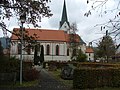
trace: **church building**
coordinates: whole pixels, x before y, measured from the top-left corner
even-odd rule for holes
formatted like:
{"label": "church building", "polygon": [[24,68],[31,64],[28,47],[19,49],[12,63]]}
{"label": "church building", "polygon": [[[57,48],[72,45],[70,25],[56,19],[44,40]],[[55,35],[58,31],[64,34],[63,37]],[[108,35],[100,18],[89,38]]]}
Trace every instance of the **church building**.
{"label": "church building", "polygon": [[[38,56],[40,56],[41,51],[41,47],[43,47],[44,59],[46,62],[49,61],[66,61],[66,62],[71,60],[71,56],[73,53],[73,49],[72,51],[71,46],[72,42],[71,44],[70,24],[68,20],[66,6],[65,0],[64,1],[63,10],[61,19],[60,23],[59,28],[58,30],[46,29],[39,29],[25,28],[25,30],[23,31],[27,32],[27,35],[30,36],[34,37],[34,42],[38,42],[36,43],[40,46]],[[12,34],[11,39],[12,45],[11,43],[10,53],[11,57],[15,57],[19,59],[20,59],[21,51],[20,44],[21,46],[20,40],[16,35]],[[88,60],[94,60],[94,52],[86,47],[86,44],[81,38],[78,34],[74,34],[74,40],[76,44],[77,42],[77,49],[81,49],[87,56],[89,56]],[[30,44],[30,43],[24,41],[24,45],[23,46],[24,48],[22,52],[23,58],[23,60],[28,61],[32,61],[34,60],[34,56],[35,48],[31,47],[28,48],[28,47]],[[14,33],[18,34],[20,30],[20,28],[14,28],[13,31]],[[93,56],[90,56],[91,55]]]}

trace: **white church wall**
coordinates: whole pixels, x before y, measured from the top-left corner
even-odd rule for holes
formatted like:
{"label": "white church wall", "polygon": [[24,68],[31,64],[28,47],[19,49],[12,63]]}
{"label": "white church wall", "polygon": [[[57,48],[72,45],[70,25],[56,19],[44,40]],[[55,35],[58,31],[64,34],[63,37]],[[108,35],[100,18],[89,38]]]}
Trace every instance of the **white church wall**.
{"label": "white church wall", "polygon": [[[67,56],[67,46],[66,42],[42,42],[44,41],[40,42],[41,43],[39,44],[44,46],[44,53],[45,61],[69,61],[70,60],[70,56]],[[20,54],[18,54],[18,43],[13,44],[15,45],[11,45],[11,53],[10,53],[12,58],[13,56],[14,58],[14,56],[19,59],[20,59]],[[31,53],[29,56],[26,51],[23,50],[23,59],[26,61],[33,61],[34,59],[34,50],[31,49]],[[47,45],[50,45],[50,55],[46,55],[46,54],[47,50],[46,52],[47,48],[46,49]],[[60,46],[59,47],[59,54],[60,55],[56,56],[56,45]],[[37,54],[40,56],[40,53]]]}
{"label": "white church wall", "polygon": [[59,62],[62,61],[60,62],[65,61],[69,61],[70,59],[70,57],[68,56],[46,56],[45,59],[45,61],[57,61]]}
{"label": "white church wall", "polygon": [[17,44],[18,46],[17,42],[13,42],[15,43],[12,43],[10,51],[10,53],[15,54],[17,54],[18,53]]}
{"label": "white church wall", "polygon": [[[44,49],[45,61],[67,61],[71,60],[71,54],[69,51],[69,56],[67,56],[67,50],[68,44],[67,46],[66,42],[52,42],[48,41],[50,42],[44,41],[40,41],[42,42],[38,41],[41,43],[39,44],[44,46]],[[18,43],[17,42],[12,45],[11,46],[11,51],[10,49],[11,53],[11,56],[15,56],[16,58],[20,59],[20,53],[18,56]],[[31,49],[31,55],[27,55],[27,52],[23,50],[23,59],[29,61],[33,61],[34,57],[34,50]],[[50,45],[50,55],[46,55],[46,51],[47,53],[46,49],[47,45]],[[80,45],[79,49],[80,49],[85,53],[86,46],[84,45]],[[59,47],[59,56],[56,56],[56,45],[60,46]],[[88,58],[88,61],[90,57],[90,59],[90,60],[94,60],[94,54],[91,54],[91,56],[88,55],[90,54],[87,54]],[[40,53],[37,54],[40,56]]]}
{"label": "white church wall", "polygon": [[[56,61],[60,62],[64,61],[68,62],[66,61],[70,61],[70,56],[51,56],[53,55],[50,56],[46,55],[45,54],[44,59],[46,62],[49,61]],[[24,61],[28,61],[33,62],[34,58],[34,55],[23,55],[23,59]],[[17,57],[15,58],[20,59],[20,55],[11,55],[11,57]]]}
{"label": "white church wall", "polygon": [[56,55],[56,47],[58,44],[59,48],[59,55],[66,55],[67,49],[66,43],[64,42],[50,42],[48,43],[44,42],[46,43],[43,42],[40,44],[44,46],[44,54],[46,55],[47,50],[46,52],[47,48],[46,49],[47,45],[50,45],[50,55]]}
{"label": "white church wall", "polygon": [[80,48],[85,55],[86,45],[85,44],[82,45],[80,45],[79,48],[79,50]]}

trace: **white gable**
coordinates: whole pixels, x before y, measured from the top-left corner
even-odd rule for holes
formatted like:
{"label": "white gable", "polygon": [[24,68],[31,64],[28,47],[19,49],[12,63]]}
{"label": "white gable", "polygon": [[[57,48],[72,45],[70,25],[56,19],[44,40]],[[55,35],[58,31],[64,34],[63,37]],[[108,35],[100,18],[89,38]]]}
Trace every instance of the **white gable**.
{"label": "white gable", "polygon": [[60,30],[65,30],[63,31],[68,32],[69,28],[68,24],[66,23],[68,22],[64,22],[64,23],[60,28]]}

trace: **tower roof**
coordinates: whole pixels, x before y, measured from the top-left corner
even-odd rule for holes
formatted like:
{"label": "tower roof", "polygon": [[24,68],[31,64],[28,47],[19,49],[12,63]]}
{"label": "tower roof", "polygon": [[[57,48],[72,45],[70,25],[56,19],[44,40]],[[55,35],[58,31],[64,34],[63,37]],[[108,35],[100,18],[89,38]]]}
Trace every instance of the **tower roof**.
{"label": "tower roof", "polygon": [[65,0],[64,0],[64,4],[63,8],[62,17],[60,23],[60,28],[64,23],[65,21],[69,26],[68,18],[67,17],[67,13]]}

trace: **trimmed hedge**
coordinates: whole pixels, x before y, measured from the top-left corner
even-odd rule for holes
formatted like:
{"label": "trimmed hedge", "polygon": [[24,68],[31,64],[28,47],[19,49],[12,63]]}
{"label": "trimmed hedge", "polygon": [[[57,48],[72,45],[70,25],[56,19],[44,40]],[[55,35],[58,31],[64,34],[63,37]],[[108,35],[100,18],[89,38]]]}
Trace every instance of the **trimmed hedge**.
{"label": "trimmed hedge", "polygon": [[110,68],[96,68],[98,69],[92,68],[87,68],[85,69],[76,69],[74,70],[73,79],[73,87],[76,88],[81,89],[92,88],[107,87],[120,87],[120,69]]}
{"label": "trimmed hedge", "polygon": [[[116,64],[108,63],[101,63],[89,62],[85,62],[81,63],[77,63],[77,66],[78,68],[85,67],[98,68],[105,67],[103,68],[109,67],[113,67],[120,68],[120,64]],[[74,61],[74,63],[75,63],[75,62]]]}

